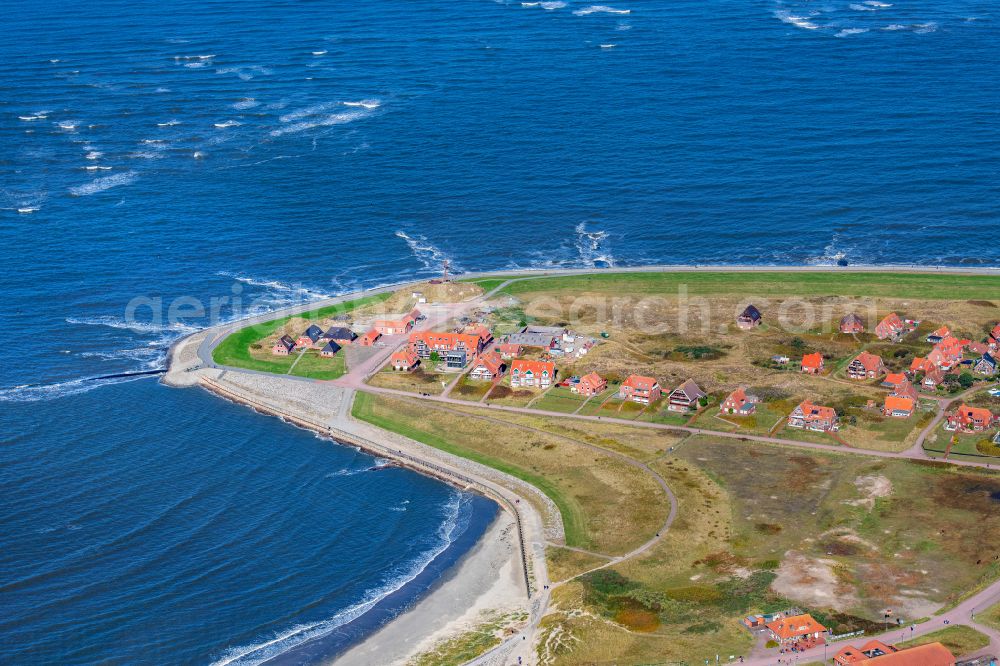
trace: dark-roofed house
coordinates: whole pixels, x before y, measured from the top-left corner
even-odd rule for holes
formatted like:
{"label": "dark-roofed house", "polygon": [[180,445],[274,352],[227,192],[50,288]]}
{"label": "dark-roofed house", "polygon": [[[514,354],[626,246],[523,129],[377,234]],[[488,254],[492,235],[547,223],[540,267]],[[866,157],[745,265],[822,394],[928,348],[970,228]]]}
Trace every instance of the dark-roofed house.
{"label": "dark-roofed house", "polygon": [[324,346],[320,352],[321,356],[331,358],[337,354],[341,350],[341,346],[337,343],[331,340]]}
{"label": "dark-roofed house", "polygon": [[839,329],[841,333],[850,334],[855,334],[864,332],[864,321],[860,316],[854,313],[852,313],[845,316],[840,320]]}
{"label": "dark-roofed house", "polygon": [[272,346],[272,354],[282,356],[287,356],[293,351],[296,345],[294,340],[288,335],[284,335]]}
{"label": "dark-roofed house", "polygon": [[358,336],[349,328],[340,326],[333,326],[324,333],[323,338],[337,343],[341,345],[352,343]]}
{"label": "dark-roofed house", "polygon": [[508,336],[507,343],[517,345],[528,347],[534,347],[551,348],[557,345],[562,339],[567,330],[560,327],[538,326],[525,326],[521,331],[512,333]]}
{"label": "dark-roofed house", "polygon": [[323,337],[323,331],[318,325],[310,325],[295,341],[296,346],[301,347],[313,347],[318,346]]}
{"label": "dark-roofed house", "polygon": [[701,398],[708,397],[692,379],[688,379],[682,384],[671,392],[668,399],[669,404],[667,408],[671,411],[677,411],[681,412],[690,411],[697,409]]}
{"label": "dark-roofed house", "polygon": [[760,325],[762,320],[762,316],[759,310],[754,305],[750,304],[743,311],[736,319],[738,327],[744,330],[748,330]]}
{"label": "dark-roofed house", "polygon": [[997,357],[1000,356],[1000,352],[986,352],[982,357],[975,365],[975,372],[985,375],[993,375],[997,373],[998,369],[998,362]]}

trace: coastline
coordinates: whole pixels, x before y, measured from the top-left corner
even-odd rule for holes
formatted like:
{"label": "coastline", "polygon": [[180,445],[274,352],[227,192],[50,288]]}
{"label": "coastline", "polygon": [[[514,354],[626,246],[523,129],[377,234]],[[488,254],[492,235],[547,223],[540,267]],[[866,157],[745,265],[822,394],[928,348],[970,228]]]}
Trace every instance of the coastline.
{"label": "coastline", "polygon": [[399,666],[416,656],[433,649],[437,644],[475,629],[494,614],[518,612],[523,594],[519,586],[512,532],[515,528],[513,518],[500,511],[475,546],[464,554],[460,560],[444,573],[417,602],[370,635],[344,651],[332,661],[340,666],[368,666],[372,664]]}
{"label": "coastline", "polygon": [[[538,490],[504,474],[355,420],[349,415],[354,392],[326,383],[305,384],[289,377],[205,368],[198,361],[197,348],[214,333],[208,328],[180,340],[169,351],[170,366],[162,382],[173,387],[199,387],[220,397],[311,431],[339,445],[352,446],[406,468],[490,500],[497,508],[496,516],[472,544],[445,565],[429,563],[434,579],[419,576],[388,596],[384,607],[374,607],[345,627],[357,631],[348,641],[326,641],[321,637],[306,641],[264,663],[391,663],[401,664],[441,642],[454,639],[473,629],[486,618],[501,615],[523,619],[535,615],[533,601],[529,571],[544,571],[544,544],[547,537],[561,538],[561,520],[556,530],[550,521],[559,519],[557,510],[542,518],[525,499],[533,494],[548,501]],[[509,640],[490,652],[506,652],[517,644]],[[387,620],[385,607],[396,602]]]}

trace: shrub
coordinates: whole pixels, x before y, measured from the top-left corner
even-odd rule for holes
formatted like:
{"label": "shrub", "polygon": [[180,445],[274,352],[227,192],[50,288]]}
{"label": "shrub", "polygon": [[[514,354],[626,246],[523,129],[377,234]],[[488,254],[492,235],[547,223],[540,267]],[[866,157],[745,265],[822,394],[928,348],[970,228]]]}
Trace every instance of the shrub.
{"label": "shrub", "polygon": [[773,640],[768,640],[765,645],[766,648],[771,649],[776,648],[780,645],[779,644],[778,642],[772,639]]}

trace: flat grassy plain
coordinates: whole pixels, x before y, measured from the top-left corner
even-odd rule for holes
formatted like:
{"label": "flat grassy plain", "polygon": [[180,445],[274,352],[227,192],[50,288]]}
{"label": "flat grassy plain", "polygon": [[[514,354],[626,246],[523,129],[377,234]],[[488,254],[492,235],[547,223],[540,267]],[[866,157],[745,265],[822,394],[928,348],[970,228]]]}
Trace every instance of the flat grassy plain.
{"label": "flat grassy plain", "polygon": [[900,648],[914,647],[935,642],[940,642],[956,656],[968,655],[989,646],[990,641],[988,637],[975,629],[964,625],[953,625],[948,627],[911,640],[907,640],[896,644]]}
{"label": "flat grassy plain", "polygon": [[[662,524],[669,510],[669,504],[662,490],[651,476],[611,456],[548,433],[505,424],[492,419],[492,414],[476,418],[444,408],[431,408],[419,401],[358,393],[353,410],[355,417],[429,445],[501,470],[530,483],[547,495],[558,508],[563,519],[567,545],[610,555],[625,553],[646,541]],[[481,414],[483,410],[472,410],[469,415]]]}
{"label": "flat grassy plain", "polygon": [[408,372],[395,371],[390,366],[386,366],[372,376],[367,382],[373,386],[416,393],[425,393],[436,395],[443,393],[445,387],[442,382],[446,385],[456,378],[454,374],[437,372],[432,369],[425,368],[423,363],[415,369]]}

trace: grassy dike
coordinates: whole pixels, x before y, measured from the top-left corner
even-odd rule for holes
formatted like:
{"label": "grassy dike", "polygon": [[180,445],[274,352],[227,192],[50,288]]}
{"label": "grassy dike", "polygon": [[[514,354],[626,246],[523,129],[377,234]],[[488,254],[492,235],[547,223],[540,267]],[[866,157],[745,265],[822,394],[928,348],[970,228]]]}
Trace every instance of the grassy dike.
{"label": "grassy dike", "polygon": [[673,294],[683,285],[691,295],[750,294],[761,297],[778,296],[831,296],[936,299],[995,299],[1000,292],[1000,276],[920,272],[868,272],[831,270],[827,271],[745,271],[737,273],[724,271],[693,271],[614,273],[516,278],[483,277],[470,280],[486,289],[494,288],[508,279],[515,279],[499,293],[519,295],[541,292],[628,294],[634,296]]}
{"label": "grassy dike", "polygon": [[[317,320],[338,316],[365,306],[377,304],[390,298],[393,293],[383,293],[360,298],[302,313],[295,314],[248,326],[238,330],[228,336],[213,350],[213,360],[220,365],[286,375],[297,357],[297,352],[287,357],[256,358],[250,354],[250,346],[266,338],[295,317]],[[334,379],[344,374],[346,368],[342,357],[331,360],[323,359],[321,364],[315,361],[320,358],[316,352],[306,352],[293,371],[293,375],[321,379]]]}

